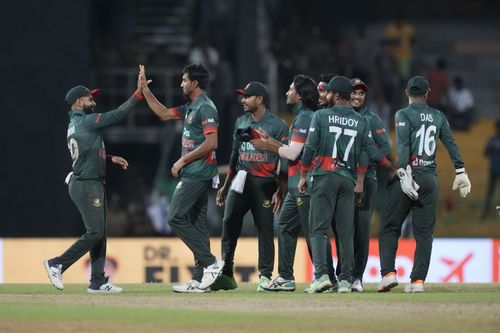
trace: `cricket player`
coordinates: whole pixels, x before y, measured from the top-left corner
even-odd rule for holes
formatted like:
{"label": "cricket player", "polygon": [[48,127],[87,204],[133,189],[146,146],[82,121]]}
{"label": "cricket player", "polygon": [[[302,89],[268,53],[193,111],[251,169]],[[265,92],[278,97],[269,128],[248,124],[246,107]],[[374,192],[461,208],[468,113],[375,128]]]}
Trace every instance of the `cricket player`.
{"label": "cricket player", "polygon": [[113,111],[102,113],[95,113],[96,103],[93,98],[100,95],[100,89],[91,90],[81,85],[70,89],[66,95],[65,102],[70,107],[69,116],[70,120],[67,132],[67,142],[71,157],[73,170],[66,179],[68,186],[69,195],[81,214],[86,231],[84,235],[61,255],[44,261],[44,266],[53,285],[59,290],[63,290],[62,274],[73,264],[88,252],[90,253],[91,263],[91,269],[90,284],[87,290],[90,293],[119,293],[123,289],[112,284],[104,274],[104,267],[106,256],[106,245],[107,241],[106,228],[106,217],[107,201],[105,193],[105,178],[107,166],[111,164],[118,164],[126,171],[129,163],[122,157],[107,155],[101,132],[104,128],[118,124],[125,119],[137,103],[143,99],[140,86],[128,100]]}
{"label": "cricket player", "polygon": [[397,248],[403,222],[410,211],[412,212],[412,224],[416,245],[413,268],[410,276],[411,282],[404,288],[405,292],[412,293],[423,292],[430,261],[436,214],[436,206],[438,198],[438,185],[436,167],[436,155],[437,139],[441,140],[447,150],[456,170],[456,174],[452,189],[459,189],[461,197],[465,198],[471,190],[471,184],[468,178],[460,152],[451,132],[448,122],[442,112],[428,106],[426,102],[430,88],[426,78],[419,76],[415,76],[408,81],[406,91],[409,102],[409,106],[398,111],[395,116],[398,164],[397,174],[388,189],[388,200],[379,239],[379,247],[382,279],[378,287],[378,292],[386,292],[398,285],[396,277],[395,260]]}
{"label": "cricket player", "polygon": [[319,95],[319,108],[326,108],[333,105],[333,101],[331,101],[331,96],[332,96],[326,88],[327,87],[329,82],[336,74],[332,74],[324,73],[320,75],[318,84],[317,88]]}
{"label": "cricket player", "polygon": [[208,190],[212,187],[216,188],[218,184],[217,162],[215,153],[218,143],[218,114],[214,103],[210,100],[205,91],[209,81],[209,73],[205,66],[200,64],[192,64],[184,67],[181,85],[184,95],[188,102],[180,107],[172,108],[167,108],[159,102],[148,87],[144,66],[141,66],[140,77],[140,84],[148,105],[159,118],[164,121],[179,119],[184,119],[184,126],[182,140],[182,155],[174,164],[171,170],[173,177],[181,177],[170,202],[168,222],[172,229],[193,253],[195,262],[192,279],[182,285],[173,285],[173,291],[183,293],[201,293],[210,291],[210,287],[220,274],[225,261],[216,259],[211,252],[207,221]]}
{"label": "cricket player", "polygon": [[[372,162],[369,166],[364,182],[362,197],[355,205],[354,218],[354,262],[352,291],[359,292],[363,291],[362,279],[367,263],[369,247],[371,219],[376,198],[378,181],[377,178],[377,164]],[[368,86],[361,80],[356,78],[351,80],[354,90],[351,96],[350,103],[354,110],[366,119],[374,141],[377,148],[381,154],[390,159],[391,148],[388,135],[380,118],[366,107],[365,99]]]}
{"label": "cricket player", "polygon": [[368,165],[360,161],[361,149],[365,150],[370,158],[377,161],[383,165],[390,165],[389,161],[376,149],[366,121],[361,115],[355,112],[349,103],[353,89],[351,81],[342,76],[334,76],[326,88],[332,91],[335,105],[333,107],[316,111],[312,119],[303,154],[301,178],[298,185],[299,192],[304,193],[307,188],[307,173],[311,167],[313,154],[316,153],[314,168],[312,172],[313,179],[311,193],[310,222],[310,233],[313,261],[317,277],[309,288],[318,292],[332,287],[325,265],[325,252],[328,228],[334,216],[339,240],[339,252],[342,262],[342,270],[339,277],[340,282],[338,288],[338,293],[350,293],[352,280],[354,255],[353,242],[353,223],[355,186],[357,179],[357,175],[366,173],[366,170],[359,170],[358,165]]}
{"label": "cricket player", "polygon": [[[309,204],[310,194],[308,189],[304,194],[299,194],[297,186],[300,178],[301,166],[301,155],[307,136],[313,114],[317,108],[319,95],[315,81],[310,77],[303,75],[296,75],[286,94],[287,104],[292,106],[292,111],[296,116],[290,128],[288,145],[284,145],[276,140],[272,139],[263,129],[259,130],[261,138],[250,141],[257,150],[266,150],[289,160],[288,175],[288,191],[280,212],[278,225],[279,263],[278,269],[279,275],[268,286],[262,287],[269,291],[295,291],[296,287],[293,271],[293,267],[298,236],[302,230],[305,237],[310,255],[312,259],[309,237]],[[326,256],[329,277],[333,286],[337,285],[330,243],[327,243]]]}
{"label": "cricket player", "polygon": [[[233,275],[233,264],[237,241],[240,235],[244,216],[250,210],[253,216],[254,222],[258,232],[259,254],[258,266],[259,272],[259,283],[256,291],[266,291],[262,288],[271,282],[275,254],[273,226],[274,214],[278,212],[281,206],[282,194],[286,189],[286,162],[281,162],[281,167],[278,171],[279,159],[277,155],[255,148],[250,141],[258,136],[257,129],[262,128],[273,138],[284,144],[288,141],[288,127],[284,121],[270,112],[267,108],[269,101],[268,87],[259,82],[251,82],[243,89],[237,89],[236,93],[242,96],[241,102],[245,113],[235,121],[235,132],[229,166],[228,174],[222,187],[217,194],[217,203],[220,207],[225,204],[222,237],[222,254],[226,264],[222,275],[212,288],[228,290],[237,288]],[[279,187],[276,175],[279,171]]]}

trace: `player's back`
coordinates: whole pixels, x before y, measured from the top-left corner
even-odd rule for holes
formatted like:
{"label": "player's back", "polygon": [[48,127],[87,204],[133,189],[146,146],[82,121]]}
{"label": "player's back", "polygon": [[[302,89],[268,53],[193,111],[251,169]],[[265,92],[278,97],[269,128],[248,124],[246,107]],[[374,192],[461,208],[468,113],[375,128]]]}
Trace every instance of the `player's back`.
{"label": "player's back", "polygon": [[425,103],[413,103],[397,112],[395,118],[395,122],[397,137],[397,146],[399,162],[400,167],[410,163],[415,172],[435,172],[436,166],[436,155],[437,139],[442,137],[443,127],[449,128],[446,118],[442,112],[429,106]]}
{"label": "player's back", "polygon": [[[337,105],[333,107],[316,111],[316,122],[313,118],[314,126],[319,127],[319,143],[317,153],[316,169],[322,170],[324,173],[335,172],[355,180],[355,173],[361,149],[361,138],[366,129],[366,121],[349,106]],[[319,174],[317,172],[312,174]]]}

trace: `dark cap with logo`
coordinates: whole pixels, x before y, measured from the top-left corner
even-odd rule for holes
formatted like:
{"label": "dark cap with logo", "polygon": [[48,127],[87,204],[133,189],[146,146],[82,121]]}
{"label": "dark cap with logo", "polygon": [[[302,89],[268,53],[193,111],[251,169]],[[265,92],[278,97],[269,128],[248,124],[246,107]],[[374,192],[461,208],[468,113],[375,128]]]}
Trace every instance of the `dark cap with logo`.
{"label": "dark cap with logo", "polygon": [[98,89],[91,90],[81,85],[71,88],[67,93],[65,99],[66,104],[71,106],[78,98],[85,96],[91,95],[94,97],[100,96],[102,90]]}
{"label": "dark cap with logo", "polygon": [[247,84],[247,86],[243,89],[237,89],[236,88],[235,93],[239,95],[250,96],[262,96],[264,100],[264,104],[265,102],[266,106],[269,100],[269,93],[267,87],[262,83],[260,82],[254,81]]}
{"label": "dark cap with logo", "polygon": [[326,89],[334,92],[335,93],[349,93],[349,94],[353,92],[353,85],[352,85],[350,80],[344,76],[336,76],[334,77],[333,77],[325,88]]}
{"label": "dark cap with logo", "polygon": [[407,86],[407,90],[410,95],[419,96],[423,95],[428,92],[430,88],[428,80],[421,76],[413,76],[408,82]]}
{"label": "dark cap with logo", "polygon": [[353,78],[351,81],[351,83],[353,87],[354,90],[361,89],[366,92],[368,89],[368,87],[361,79],[357,78]]}

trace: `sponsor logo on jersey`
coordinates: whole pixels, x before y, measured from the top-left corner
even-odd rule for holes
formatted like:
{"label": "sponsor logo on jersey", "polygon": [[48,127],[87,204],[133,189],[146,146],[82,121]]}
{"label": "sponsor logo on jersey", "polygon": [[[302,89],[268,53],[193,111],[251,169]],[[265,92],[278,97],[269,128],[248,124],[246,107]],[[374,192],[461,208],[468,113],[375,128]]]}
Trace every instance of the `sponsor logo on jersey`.
{"label": "sponsor logo on jersey", "polygon": [[404,127],[405,126],[405,122],[398,122],[397,124],[396,122],[396,127]]}
{"label": "sponsor logo on jersey", "polygon": [[99,198],[95,198],[92,203],[93,206],[96,207],[100,207],[102,204],[101,200]]}
{"label": "sponsor logo on jersey", "polygon": [[262,207],[267,208],[271,207],[271,202],[268,200],[264,200],[264,203],[263,201]]}
{"label": "sponsor logo on jersey", "polygon": [[297,205],[300,206],[303,204],[304,204],[304,202],[299,196],[296,201]]}

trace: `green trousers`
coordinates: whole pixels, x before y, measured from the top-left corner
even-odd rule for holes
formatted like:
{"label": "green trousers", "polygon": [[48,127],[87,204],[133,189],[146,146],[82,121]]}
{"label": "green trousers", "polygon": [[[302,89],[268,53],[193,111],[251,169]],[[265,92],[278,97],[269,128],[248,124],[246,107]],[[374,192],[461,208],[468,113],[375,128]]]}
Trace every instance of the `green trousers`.
{"label": "green trousers", "polygon": [[74,243],[60,256],[55,258],[56,262],[62,265],[63,272],[88,252],[90,252],[91,264],[91,275],[90,280],[91,284],[100,285],[107,282],[104,273],[104,268],[106,253],[106,243],[107,239],[106,232],[106,211],[107,207],[104,184],[102,181],[92,180],[71,180],[68,188],[70,197],[77,207],[82,217],[86,231],[87,232]]}
{"label": "green trousers", "polygon": [[321,276],[328,273],[325,264],[326,263],[325,250],[328,242],[329,242],[327,233],[334,220],[337,233],[339,248],[338,254],[342,259],[342,267],[341,272],[338,276],[339,280],[345,280],[351,283],[352,281],[354,254],[353,243],[353,237],[354,227],[353,223],[354,205],[354,183],[349,179],[343,176],[333,173],[325,175],[315,176],[313,182],[311,195],[310,224],[311,229],[310,233],[312,250],[316,276]]}
{"label": "green trousers", "polygon": [[388,199],[379,238],[379,246],[381,269],[382,276],[392,272],[396,272],[395,265],[395,261],[398,244],[398,240],[400,236],[403,223],[410,211],[412,212],[412,226],[416,244],[413,268],[410,277],[412,281],[421,280],[425,280],[429,269],[436,215],[436,207],[438,195],[438,186],[437,175],[430,173],[415,173],[414,179],[420,187],[418,191],[419,197],[418,201],[413,201],[402,192],[399,180],[396,176],[389,185],[388,190]]}
{"label": "green trousers", "polygon": [[[278,267],[279,275],[285,279],[290,280],[294,280],[294,275],[293,268],[296,250],[297,240],[301,232],[305,237],[310,257],[312,262],[312,255],[310,239],[309,214],[310,208],[310,196],[298,196],[294,195],[289,192],[284,201],[280,212],[278,226],[279,264]],[[326,257],[326,264],[329,276],[332,281],[336,281],[335,271],[333,265],[332,251],[330,242],[327,242]]]}
{"label": "green trousers", "polygon": [[[365,178],[364,182],[363,203],[361,207],[354,206],[354,240],[353,238],[354,253],[353,280],[357,279],[362,280],[367,263],[369,250],[371,219],[375,203],[377,192],[377,180],[369,178]],[[342,269],[340,256],[338,256],[337,270],[337,274],[340,275]],[[339,253],[338,238],[335,227],[334,229],[337,253]]]}
{"label": "green trousers", "polygon": [[272,197],[277,188],[277,184],[275,178],[269,178],[255,177],[248,174],[246,180],[243,192],[240,194],[232,190],[229,191],[225,204],[221,245],[222,249],[222,256],[225,261],[225,265],[223,270],[223,274],[233,276],[234,255],[238,239],[241,233],[244,215],[249,211],[252,213],[254,222],[258,232],[258,250],[259,254],[258,265],[260,276],[271,278],[274,264],[275,249],[274,246],[274,231],[273,224],[274,220],[273,207],[271,203]]}
{"label": "green trousers", "polygon": [[211,181],[201,182],[187,182],[181,179],[177,186],[170,203],[168,215],[168,222],[173,231],[188,247],[193,252],[195,265],[194,267],[192,280],[201,281],[203,274],[203,268],[208,266],[214,263],[216,259],[212,254],[210,248],[210,242],[207,221],[208,190],[211,185]]}

